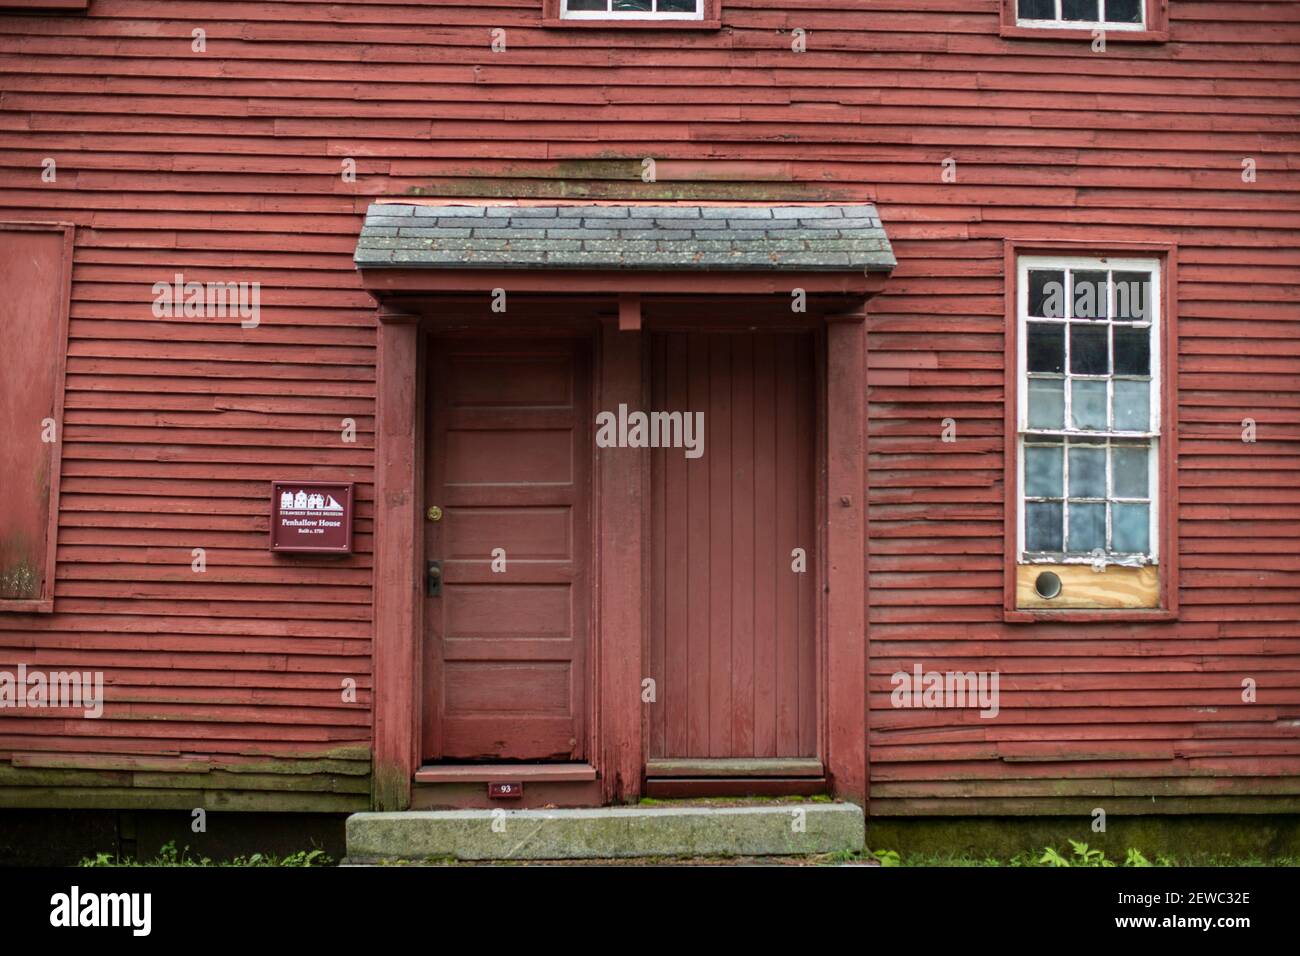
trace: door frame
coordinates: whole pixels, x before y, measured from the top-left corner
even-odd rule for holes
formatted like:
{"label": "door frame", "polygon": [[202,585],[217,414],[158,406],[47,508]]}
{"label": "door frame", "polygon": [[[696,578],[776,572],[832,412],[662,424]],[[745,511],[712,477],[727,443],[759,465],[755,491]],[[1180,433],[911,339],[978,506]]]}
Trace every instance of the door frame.
{"label": "door frame", "polygon": [[[824,418],[816,465],[819,487],[825,597],[822,623],[825,763],[828,782],[835,796],[867,805],[866,353],[865,308],[886,281],[882,273],[659,273],[385,269],[362,272],[363,284],[378,303],[375,431],[373,712],[374,734],[372,801],[377,810],[410,808],[419,760],[423,620],[426,334],[435,327],[507,334],[588,334],[594,338],[592,408],[635,407],[645,399],[642,316],[692,317],[700,329],[791,321],[790,287],[806,291],[807,309],[797,320],[824,331],[824,371],[817,398]],[[596,594],[588,669],[590,758],[600,803],[634,802],[642,795],[644,760],[641,684],[649,614],[646,600],[648,455],[603,455],[593,464],[593,576]],[[493,312],[494,290],[510,289],[510,321]],[[724,318],[724,301],[745,319]]]}

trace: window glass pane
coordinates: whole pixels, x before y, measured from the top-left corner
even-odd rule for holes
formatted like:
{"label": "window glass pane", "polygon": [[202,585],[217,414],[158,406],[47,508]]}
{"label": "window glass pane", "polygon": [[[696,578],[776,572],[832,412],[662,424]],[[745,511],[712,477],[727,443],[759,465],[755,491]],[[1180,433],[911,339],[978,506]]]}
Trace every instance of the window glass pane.
{"label": "window glass pane", "polygon": [[1089,380],[1073,380],[1071,396],[1073,427],[1081,429],[1106,430],[1107,385],[1105,381]]}
{"label": "window glass pane", "polygon": [[1144,381],[1114,380],[1114,426],[1116,430],[1137,431],[1145,431],[1149,429],[1150,421],[1149,396],[1149,383]]}
{"label": "window glass pane", "polygon": [[1022,19],[1040,19],[1055,20],[1055,7],[1054,0],[1018,0],[1018,16]]}
{"label": "window glass pane", "polygon": [[[1027,433],[1023,436],[1021,472],[1025,550],[1029,554],[1087,556],[1096,552],[1150,555],[1154,537],[1150,527],[1157,491],[1150,473],[1155,461],[1154,438],[1118,437],[1115,433],[1150,432],[1153,427],[1157,365],[1155,336],[1157,287],[1155,267],[1111,271],[1104,260],[1087,259],[1078,267],[1049,265],[1028,269],[1028,314],[1021,317],[1027,373],[1023,383],[1029,428],[1037,432],[1065,430],[1084,433],[1055,437]],[[1110,23],[1141,22],[1146,7],[1117,0],[1109,11],[1104,0],[1054,0],[1048,19],[1063,7],[1076,20],[1100,16]],[[1016,8],[1026,18],[1029,0]]]}
{"label": "window glass pane", "polygon": [[1120,23],[1142,23],[1142,5],[1145,0],[1106,0],[1105,7],[1106,21]]}
{"label": "window glass pane", "polygon": [[649,12],[652,8],[652,0],[612,0],[612,10],[620,12]]}
{"label": "window glass pane", "polygon": [[1145,327],[1136,328],[1128,326],[1112,326],[1114,338],[1114,370],[1115,374],[1146,375],[1150,374],[1150,329]]}
{"label": "window glass pane", "polygon": [[1148,498],[1149,471],[1148,466],[1148,447],[1118,445],[1112,447],[1112,471],[1113,495],[1122,498]]}
{"label": "window glass pane", "polygon": [[1072,323],[1070,327],[1070,372],[1077,374],[1108,374],[1107,335],[1107,326]]}
{"label": "window glass pane", "polygon": [[1145,272],[1117,272],[1112,276],[1115,288],[1115,320],[1144,321],[1151,321],[1151,275]]}
{"label": "window glass pane", "polygon": [[1053,429],[1061,429],[1064,424],[1063,380],[1041,379],[1030,379],[1029,384],[1029,400],[1028,419],[1030,428]]}
{"label": "window glass pane", "polygon": [[1075,20],[1098,21],[1098,0],[1062,0],[1062,20]]}
{"label": "window glass pane", "polygon": [[1097,548],[1105,548],[1105,517],[1106,505],[1101,503],[1078,503],[1070,502],[1068,549],[1071,553],[1089,552]]}
{"label": "window glass pane", "polygon": [[604,12],[608,12],[608,0],[568,0],[568,10],[576,12],[594,12],[592,11]]}
{"label": "window glass pane", "polygon": [[1056,3],[1052,0],[1019,0],[1018,13],[1022,20],[1056,20]]}
{"label": "window glass pane", "polygon": [[1027,367],[1029,372],[1051,372],[1060,373],[1064,371],[1064,326],[1059,324],[1030,322],[1028,326],[1027,357]]}
{"label": "window glass pane", "polygon": [[1063,507],[1060,503],[1026,502],[1026,550],[1034,552],[1042,551],[1055,552],[1062,551],[1062,525]]}
{"label": "window glass pane", "polygon": [[1063,318],[1065,314],[1064,305],[1064,272],[1053,270],[1029,270],[1029,284],[1028,303],[1029,315],[1050,318]]}
{"label": "window glass pane", "polygon": [[659,12],[692,13],[697,12],[697,4],[698,0],[659,0],[657,8]]}
{"label": "window glass pane", "polygon": [[1063,497],[1063,446],[1025,446],[1025,494],[1030,497]]}
{"label": "window glass pane", "polygon": [[1101,319],[1107,318],[1108,310],[1107,272],[1103,271],[1076,271],[1071,274],[1072,287],[1071,300],[1073,309],[1072,318]]}
{"label": "window glass pane", "polygon": [[1128,553],[1149,553],[1149,504],[1114,503],[1112,507],[1112,551]]}
{"label": "window glass pane", "polygon": [[1071,446],[1069,450],[1069,497],[1098,498],[1106,498],[1106,450],[1104,446]]}

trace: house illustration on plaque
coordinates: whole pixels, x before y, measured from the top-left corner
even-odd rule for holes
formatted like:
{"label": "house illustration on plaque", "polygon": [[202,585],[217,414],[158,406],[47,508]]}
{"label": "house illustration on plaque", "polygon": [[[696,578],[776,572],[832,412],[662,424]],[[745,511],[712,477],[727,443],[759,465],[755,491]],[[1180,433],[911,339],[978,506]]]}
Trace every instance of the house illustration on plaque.
{"label": "house illustration on plaque", "polygon": [[312,511],[343,512],[343,507],[333,496],[315,492],[309,494],[301,489],[295,493],[287,490],[281,493],[280,500],[280,509],[287,509]]}

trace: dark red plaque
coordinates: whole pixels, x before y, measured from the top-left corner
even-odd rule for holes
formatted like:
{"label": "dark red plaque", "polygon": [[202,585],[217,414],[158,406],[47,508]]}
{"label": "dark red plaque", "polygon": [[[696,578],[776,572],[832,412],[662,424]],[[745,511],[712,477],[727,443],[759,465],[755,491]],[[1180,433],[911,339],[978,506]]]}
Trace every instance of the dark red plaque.
{"label": "dark red plaque", "polygon": [[270,538],[270,548],[272,552],[346,554],[352,552],[353,482],[273,481]]}

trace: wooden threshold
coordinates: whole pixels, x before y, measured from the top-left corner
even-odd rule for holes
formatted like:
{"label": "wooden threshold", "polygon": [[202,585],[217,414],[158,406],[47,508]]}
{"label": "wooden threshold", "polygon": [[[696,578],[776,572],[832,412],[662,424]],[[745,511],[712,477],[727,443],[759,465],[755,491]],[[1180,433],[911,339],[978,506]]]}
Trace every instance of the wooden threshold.
{"label": "wooden threshold", "polygon": [[825,773],[821,760],[815,758],[658,758],[647,761],[646,774],[647,778],[787,778],[820,777]]}
{"label": "wooden threshold", "polygon": [[422,783],[537,782],[581,782],[594,781],[597,776],[596,769],[589,763],[553,763],[549,764],[458,764],[422,766],[415,774],[415,782]]}
{"label": "wooden threshold", "polygon": [[821,795],[829,792],[829,783],[824,776],[813,777],[781,778],[743,777],[719,778],[646,778],[644,796],[663,799],[776,797]]}

